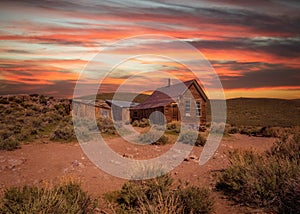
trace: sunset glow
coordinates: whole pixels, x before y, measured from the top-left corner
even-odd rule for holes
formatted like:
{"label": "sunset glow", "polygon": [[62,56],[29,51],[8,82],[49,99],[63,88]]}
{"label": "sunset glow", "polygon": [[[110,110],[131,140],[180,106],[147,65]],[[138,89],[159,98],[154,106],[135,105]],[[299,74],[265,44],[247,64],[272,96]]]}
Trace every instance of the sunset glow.
{"label": "sunset glow", "polygon": [[[136,1],[132,0],[118,1],[96,1],[92,0],[84,1],[41,1],[25,0],[9,1],[3,0],[0,4],[1,9],[0,18],[1,22],[0,35],[0,94],[14,94],[37,93],[61,97],[71,97],[77,80],[81,72],[89,61],[100,51],[118,40],[133,36],[145,34],[158,34],[170,36],[189,43],[200,51],[211,64],[219,76],[225,91],[226,98],[241,97],[266,97],[292,99],[300,98],[300,17],[299,13],[300,5],[297,1],[241,1],[237,3],[228,0],[176,1]],[[128,73],[132,74],[137,71],[170,72],[182,80],[188,80],[192,76],[186,75],[187,69],[180,64],[166,60],[158,60],[150,62],[136,58],[120,67],[119,75],[111,76],[106,80],[105,91],[109,92],[128,78]],[[165,47],[158,47],[138,40],[135,45],[142,49],[161,49],[162,53],[178,51],[178,55],[186,55],[186,50],[174,50],[167,42]],[[111,52],[112,56],[127,54],[139,54],[138,49],[132,50],[131,43],[125,47],[117,48]],[[136,84],[146,84],[141,80]]]}

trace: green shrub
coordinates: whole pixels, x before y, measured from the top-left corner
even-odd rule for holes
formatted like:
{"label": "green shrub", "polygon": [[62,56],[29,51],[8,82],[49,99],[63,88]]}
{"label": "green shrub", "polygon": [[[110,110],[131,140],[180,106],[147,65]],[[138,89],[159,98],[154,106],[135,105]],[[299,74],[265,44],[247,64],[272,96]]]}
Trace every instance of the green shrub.
{"label": "green shrub", "polygon": [[0,141],[0,150],[6,150],[10,151],[20,148],[20,143],[12,136],[9,137],[5,139]]}
{"label": "green shrub", "polygon": [[9,103],[8,99],[4,97],[0,97],[0,104],[9,104]]}
{"label": "green shrub", "polygon": [[291,138],[284,139],[273,146],[271,150],[261,155],[250,151],[242,152],[236,151],[230,154],[231,166],[222,173],[217,183],[217,188],[236,201],[258,207],[262,207],[272,209],[276,212],[285,213],[295,213],[300,210],[299,193],[293,192],[300,189],[300,183],[298,178],[300,177],[300,146],[299,135],[296,135]]}
{"label": "green shrub", "polygon": [[151,131],[142,134],[138,137],[138,141],[143,144],[163,145],[167,144],[168,142],[168,137],[163,134],[162,133],[162,132],[155,130],[149,130]]}
{"label": "green shrub", "polygon": [[139,127],[144,128],[150,126],[150,123],[148,119],[144,118],[140,121],[139,126]]}
{"label": "green shrub", "polygon": [[193,131],[185,131],[181,133],[180,133],[178,141],[184,143],[184,144],[188,144],[198,146],[204,146],[206,142],[206,140],[199,132]]}
{"label": "green shrub", "polygon": [[0,213],[67,213],[94,213],[96,206],[96,200],[93,200],[87,193],[82,190],[79,185],[73,182],[69,182],[69,183],[58,185],[50,189],[48,188],[40,188],[32,186],[16,187],[12,187],[6,190],[3,197],[1,202]]}
{"label": "green shrub", "polygon": [[189,214],[192,213],[209,213],[213,212],[213,206],[214,202],[209,193],[208,189],[202,187],[190,186],[187,186],[183,187],[179,187],[176,192],[176,195],[178,195],[179,200],[178,202],[181,207],[183,207],[183,213]]}
{"label": "green shrub", "polygon": [[241,134],[251,136],[255,136],[260,135],[261,132],[261,128],[259,127],[245,126],[247,127],[241,127],[239,131],[240,133]]}
{"label": "green shrub", "polygon": [[55,141],[61,141],[68,142],[72,141],[76,139],[76,137],[73,126],[68,123],[63,122],[61,123],[60,123],[54,131],[52,135],[50,136],[50,140]]}
{"label": "green shrub", "polygon": [[213,201],[208,190],[200,187],[195,187],[187,185],[183,186],[179,185],[176,189],[172,188],[173,181],[168,174],[157,178],[144,181],[132,181],[125,183],[120,191],[110,193],[106,195],[106,199],[115,204],[116,209],[116,213],[175,213],[173,214],[182,213],[211,213],[213,210]]}
{"label": "green shrub", "polygon": [[134,120],[132,123],[133,128],[134,127],[138,127],[139,125],[139,121],[138,120]]}
{"label": "green shrub", "polygon": [[234,134],[239,133],[239,128],[238,127],[227,124],[226,123],[225,130],[224,132],[230,134]]}
{"label": "green shrub", "polygon": [[47,105],[47,100],[44,95],[40,95],[39,98],[39,103],[43,105]]}
{"label": "green shrub", "polygon": [[181,127],[181,123],[179,122],[170,122],[172,123],[168,123],[167,126],[167,130],[171,132],[178,133],[180,133]]}
{"label": "green shrub", "polygon": [[101,133],[106,133],[111,135],[115,135],[117,133],[116,130],[116,129],[113,122],[110,118],[105,118],[99,117],[101,118],[97,118],[97,123],[98,129],[99,129]]}

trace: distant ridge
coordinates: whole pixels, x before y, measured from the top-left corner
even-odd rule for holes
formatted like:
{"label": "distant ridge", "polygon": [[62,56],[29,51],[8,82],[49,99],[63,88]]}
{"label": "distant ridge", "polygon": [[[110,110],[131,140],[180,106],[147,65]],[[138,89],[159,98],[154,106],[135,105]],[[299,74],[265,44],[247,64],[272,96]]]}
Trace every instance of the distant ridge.
{"label": "distant ridge", "polygon": [[296,126],[300,126],[300,99],[287,100],[283,99],[269,98],[234,98],[226,100],[227,106],[227,123],[234,125],[253,126],[279,126],[283,127]]}

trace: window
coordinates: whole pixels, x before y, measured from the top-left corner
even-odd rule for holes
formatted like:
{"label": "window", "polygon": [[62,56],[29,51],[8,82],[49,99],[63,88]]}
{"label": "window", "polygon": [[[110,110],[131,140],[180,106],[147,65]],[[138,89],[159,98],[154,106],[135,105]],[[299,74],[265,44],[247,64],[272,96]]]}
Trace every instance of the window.
{"label": "window", "polygon": [[185,112],[186,116],[190,116],[190,100],[186,100],[185,103]]}
{"label": "window", "polygon": [[196,103],[196,116],[199,117],[201,116],[201,103],[202,102],[198,101]]}

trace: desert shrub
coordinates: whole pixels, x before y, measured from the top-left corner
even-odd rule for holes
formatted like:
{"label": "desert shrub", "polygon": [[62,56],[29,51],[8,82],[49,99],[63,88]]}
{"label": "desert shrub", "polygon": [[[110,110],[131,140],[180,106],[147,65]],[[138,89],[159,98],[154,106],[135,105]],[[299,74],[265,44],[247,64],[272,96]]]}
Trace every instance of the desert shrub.
{"label": "desert shrub", "polygon": [[32,127],[35,128],[39,128],[41,125],[43,121],[41,117],[35,117],[37,118],[33,118],[31,122]]}
{"label": "desert shrub", "polygon": [[269,152],[268,150],[266,153],[268,157],[275,157],[280,160],[282,159],[286,159],[292,162],[297,162],[295,163],[300,164],[300,133],[297,133],[287,138],[284,138],[275,142],[274,147],[273,145]]}
{"label": "desert shrub", "polygon": [[195,187],[187,185],[179,185],[176,189],[172,188],[173,181],[168,174],[157,178],[141,181],[132,181],[125,183],[120,191],[107,194],[106,197],[109,201],[115,203],[117,213],[171,213],[175,214],[180,213],[211,213],[213,210],[213,201],[208,190],[200,187]]}
{"label": "desert shrub", "polygon": [[270,127],[266,126],[262,127],[258,126],[239,126],[239,127],[227,124],[225,127],[225,133],[231,134],[235,134],[238,133],[250,136],[267,137],[273,137],[277,138],[286,137],[294,133],[295,133],[299,132],[300,128],[296,126],[294,127]]}
{"label": "desert shrub", "polygon": [[48,112],[44,115],[43,119],[44,117],[44,121],[47,121],[49,123],[54,123],[58,121],[61,121],[63,118],[63,116],[56,112],[50,111],[52,112]]}
{"label": "desert shrub", "polygon": [[12,136],[9,137],[5,139],[0,141],[0,150],[6,150],[10,151],[20,148],[20,143]]}
{"label": "desert shrub", "polygon": [[144,128],[149,126],[150,124],[149,120],[145,118],[141,118],[143,119],[139,122],[139,127]]}
{"label": "desert shrub", "polygon": [[27,109],[25,112],[25,116],[30,117],[30,116],[34,116],[35,115],[35,111],[31,110],[32,109]]}
{"label": "desert shrub", "polygon": [[3,113],[4,113],[4,115],[10,114],[14,112],[14,109],[12,107],[9,107],[5,108],[5,109]]}
{"label": "desert shrub", "polygon": [[0,97],[0,104],[9,104],[9,103],[8,99],[4,97]]}
{"label": "desert shrub", "polygon": [[132,123],[133,128],[134,127],[138,127],[139,125],[139,121],[138,120],[134,120]]}
{"label": "desert shrub", "polygon": [[167,130],[171,132],[178,133],[180,133],[181,125],[181,123],[179,122],[170,122],[172,123],[168,123],[167,126]]}
{"label": "desert shrub", "polygon": [[245,126],[244,128],[244,126],[240,128],[239,133],[245,135],[252,136],[256,136],[260,134],[261,128],[259,127]]}
{"label": "desert shrub", "polygon": [[66,100],[61,100],[60,102],[54,105],[54,107],[58,113],[64,116],[69,115],[70,113],[70,102]]}
{"label": "desert shrub", "polygon": [[260,132],[261,136],[266,137],[273,137],[278,138],[287,137],[293,134],[294,133],[299,133],[300,129],[300,128],[296,126],[294,127],[263,127]]}
{"label": "desert shrub", "polygon": [[183,207],[183,211],[182,213],[190,214],[191,213],[209,213],[213,212],[213,206],[214,202],[212,198],[208,189],[202,187],[194,186],[186,186],[184,187],[179,187],[176,191],[176,195],[178,195],[179,201],[178,199],[179,206]]}
{"label": "desert shrub", "polygon": [[230,134],[234,134],[239,133],[239,128],[235,126],[229,125],[231,124],[226,124],[225,129],[225,131],[223,132]]}
{"label": "desert shrub", "polygon": [[43,105],[47,105],[47,100],[44,95],[40,95],[39,98],[39,103]]}
{"label": "desert shrub", "polygon": [[231,166],[222,173],[217,184],[217,188],[232,198],[232,199],[242,203],[258,207],[262,207],[272,209],[276,212],[285,213],[294,213],[298,212],[300,208],[299,197],[295,198],[300,194],[293,191],[300,189],[300,183],[298,178],[300,177],[300,169],[299,158],[300,156],[299,135],[296,135],[292,138],[284,139],[273,146],[272,149],[264,154],[257,154],[251,151],[241,152],[236,151],[230,154]]}
{"label": "desert shrub", "polygon": [[97,125],[100,131],[100,132],[109,134],[114,135],[117,133],[113,122],[110,118],[105,118],[99,117],[101,118],[97,118]]}
{"label": "desert shrub", "polygon": [[184,143],[184,144],[188,144],[198,146],[204,146],[206,142],[206,140],[199,132],[193,131],[185,131],[181,133],[180,132],[179,140],[177,141]]}
{"label": "desert shrub", "polygon": [[[29,109],[33,110],[35,112],[39,112],[40,110],[40,106],[36,104],[33,104]],[[30,116],[32,116],[31,114]]]}
{"label": "desert shrub", "polygon": [[79,185],[73,182],[69,182],[67,183],[58,185],[51,188],[40,188],[33,186],[13,187],[6,189],[3,197],[1,201],[0,213],[67,213],[93,213],[96,207],[96,200],[94,200],[85,192],[81,189]]}
{"label": "desert shrub", "polygon": [[4,126],[3,129],[0,130],[0,140],[3,140],[8,138],[13,135],[13,132],[6,127],[8,126]]}
{"label": "desert shrub", "polygon": [[156,130],[152,130],[150,131],[140,135],[138,138],[138,141],[143,144],[163,145],[167,144],[168,142],[168,137],[163,134],[162,133],[162,132]]}
{"label": "desert shrub", "polygon": [[61,123],[60,123],[51,135],[50,138],[50,140],[55,141],[59,141],[68,142],[72,141],[76,139],[76,137],[73,126],[68,123],[63,122]]}
{"label": "desert shrub", "polygon": [[211,122],[210,131],[212,133],[213,133],[224,134],[222,133],[226,130],[225,129],[226,124],[222,122],[213,122],[212,124]]}
{"label": "desert shrub", "polygon": [[285,188],[283,192],[281,194],[281,201],[285,201],[284,202],[280,208],[280,212],[283,213],[299,213],[300,207],[300,175],[297,176],[297,177],[286,180],[283,187]]}
{"label": "desert shrub", "polygon": [[29,139],[31,134],[31,129],[26,127],[22,127],[22,128],[20,133],[16,135],[16,139],[19,141],[24,141]]}
{"label": "desert shrub", "polygon": [[8,97],[8,101],[9,101],[13,103],[21,103],[23,101],[20,97],[14,96],[10,96]]}

